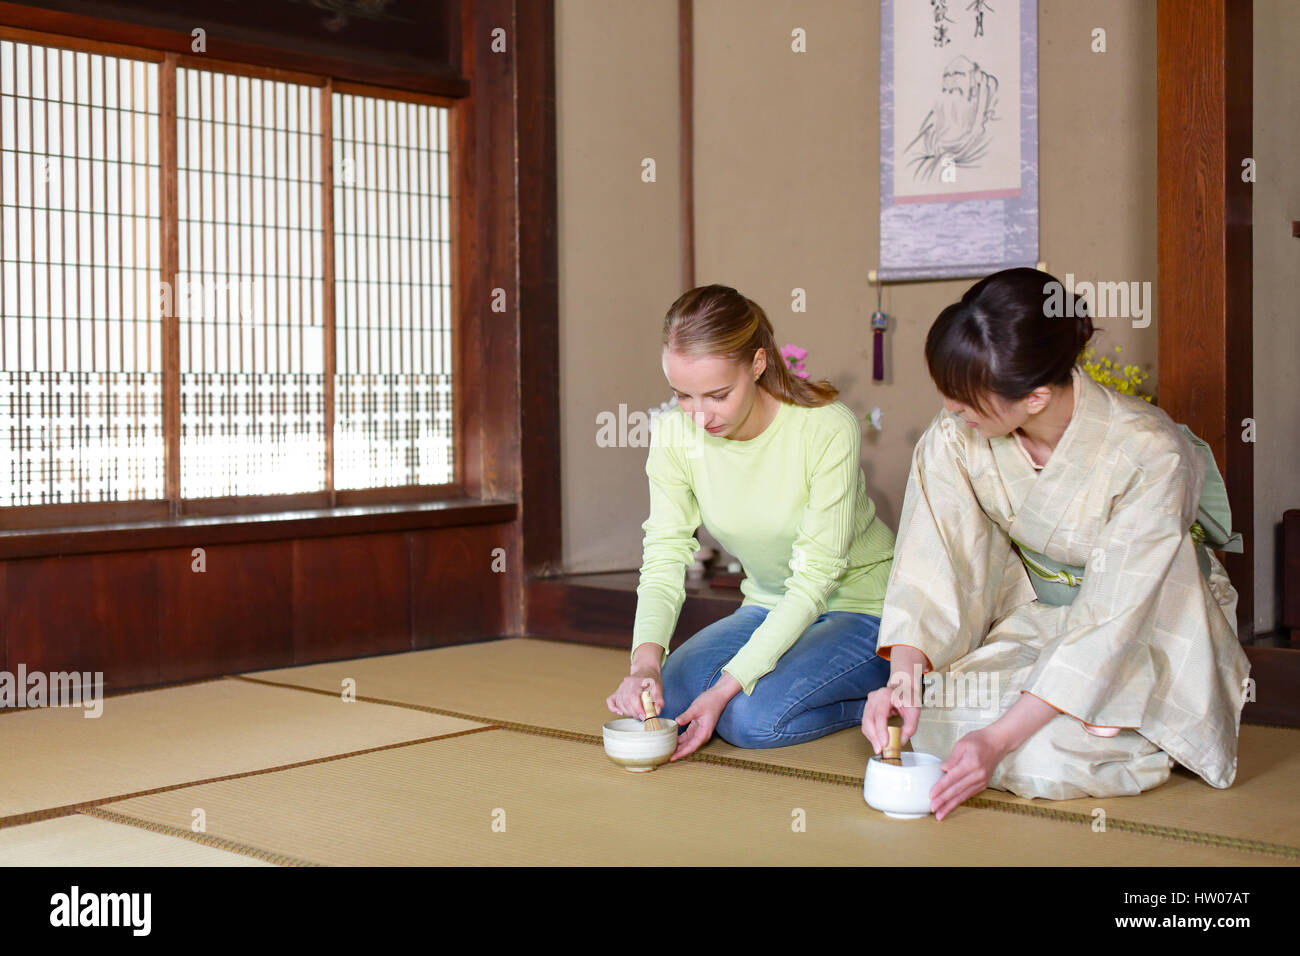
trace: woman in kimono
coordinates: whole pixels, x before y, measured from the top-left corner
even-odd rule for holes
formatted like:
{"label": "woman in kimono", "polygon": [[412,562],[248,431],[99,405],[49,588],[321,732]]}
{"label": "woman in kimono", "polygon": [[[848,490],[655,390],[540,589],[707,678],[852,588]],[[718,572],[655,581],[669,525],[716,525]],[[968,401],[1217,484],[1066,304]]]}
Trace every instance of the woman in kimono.
{"label": "woman in kimono", "polygon": [[1231,534],[1226,493],[1207,446],[1156,406],[1101,386],[1075,363],[1094,330],[1082,301],[1066,310],[1060,282],[1038,269],[1012,269],[986,277],[940,314],[927,335],[926,362],[945,403],[914,448],[876,652],[892,662],[889,684],[869,697],[861,728],[878,753],[886,739],[886,719],[896,711],[915,750],[943,755],[945,776],[932,789],[932,808],[939,819],[987,786],[1027,797],[1060,798],[1136,794],[1167,781],[1175,760],[1218,789],[1233,783],[1248,661],[1236,638],[1236,592],[1209,547],[1240,551],[1240,537]]}
{"label": "woman in kimono", "polygon": [[[860,423],[828,382],[806,382],[792,375],[775,345],[773,329],[762,309],[733,288],[714,284],[686,291],[669,309],[663,327],[662,369],[680,405],[657,418],[646,463],[651,509],[646,521],[629,674],[605,701],[612,712],[643,719],[641,692],[649,688],[661,713],[685,728],[672,759],[682,759],[717,733],[736,747],[768,748],[795,744],[859,724],[867,694],[884,684],[889,665],[875,655],[876,637],[893,546],[893,532],[876,516],[860,464]],[[683,575],[700,545],[694,535],[701,523],[744,566],[743,603],[734,613],[701,630],[670,654],[666,654],[684,599]]]}

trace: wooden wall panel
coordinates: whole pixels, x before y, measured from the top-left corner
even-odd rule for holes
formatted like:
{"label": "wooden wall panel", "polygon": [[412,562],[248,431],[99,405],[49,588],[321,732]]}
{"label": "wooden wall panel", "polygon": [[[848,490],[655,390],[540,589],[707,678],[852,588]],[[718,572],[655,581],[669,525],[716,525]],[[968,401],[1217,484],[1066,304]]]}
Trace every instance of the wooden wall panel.
{"label": "wooden wall panel", "polygon": [[[506,633],[507,600],[522,576],[518,548],[511,545],[515,537],[510,526],[499,525],[450,529],[438,534],[414,533],[409,534],[411,578],[411,628],[413,649],[448,645]],[[505,571],[493,571],[493,550],[501,548]]]}
{"label": "wooden wall panel", "polygon": [[402,651],[410,648],[410,620],[408,559],[405,535],[387,534],[294,541],[293,574],[294,664]]}
{"label": "wooden wall panel", "polygon": [[192,549],[170,549],[153,552],[159,588],[160,644],[159,681],[176,682],[236,672],[292,665],[293,661],[293,546],[290,541],[258,542],[240,545],[203,546],[202,538],[196,538],[195,547],[204,547],[204,572],[195,571]]}
{"label": "wooden wall panel", "polygon": [[28,671],[103,671],[105,691],[159,683],[159,602],[154,557],[145,551],[119,554],[32,559],[8,562],[5,571],[5,601],[3,627],[7,635],[9,670],[16,671],[19,664],[25,664]]}
{"label": "wooden wall panel", "polygon": [[[103,671],[106,691],[119,691],[300,663],[344,659],[503,636],[510,596],[522,580],[516,522],[357,535],[206,545],[196,536],[193,546],[0,561],[0,656],[4,669],[15,673],[20,662],[30,671]],[[506,548],[507,574],[491,572],[491,551],[496,547]],[[206,572],[192,571],[193,547],[205,547]]]}

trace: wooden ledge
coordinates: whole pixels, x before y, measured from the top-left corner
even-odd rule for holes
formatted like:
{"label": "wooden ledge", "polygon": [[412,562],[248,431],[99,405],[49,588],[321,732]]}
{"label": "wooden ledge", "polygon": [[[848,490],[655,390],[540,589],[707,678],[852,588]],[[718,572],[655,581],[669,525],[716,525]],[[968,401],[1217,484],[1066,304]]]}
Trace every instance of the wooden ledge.
{"label": "wooden ledge", "polygon": [[426,502],[409,502],[221,516],[194,516],[103,524],[49,528],[28,528],[0,531],[0,560],[19,558],[183,547],[187,548],[220,544],[375,533],[453,526],[506,523],[516,520],[519,505],[513,500],[461,498]]}

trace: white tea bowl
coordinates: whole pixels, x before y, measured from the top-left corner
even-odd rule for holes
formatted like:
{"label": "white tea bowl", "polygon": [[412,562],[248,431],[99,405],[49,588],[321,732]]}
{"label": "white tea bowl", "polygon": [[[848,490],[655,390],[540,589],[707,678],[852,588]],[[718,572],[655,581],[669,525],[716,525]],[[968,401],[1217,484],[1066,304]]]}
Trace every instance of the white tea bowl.
{"label": "white tea bowl", "polygon": [[678,743],[677,724],[672,719],[660,718],[661,730],[645,730],[642,720],[624,717],[608,721],[602,726],[605,751],[612,761],[630,772],[643,772],[652,771],[669,760]]}
{"label": "white tea bowl", "polygon": [[930,791],[944,774],[940,769],[941,759],[931,754],[906,751],[900,754],[901,766],[885,762],[878,756],[869,757],[864,780],[864,798],[869,805],[891,817],[899,819],[917,819],[930,815]]}

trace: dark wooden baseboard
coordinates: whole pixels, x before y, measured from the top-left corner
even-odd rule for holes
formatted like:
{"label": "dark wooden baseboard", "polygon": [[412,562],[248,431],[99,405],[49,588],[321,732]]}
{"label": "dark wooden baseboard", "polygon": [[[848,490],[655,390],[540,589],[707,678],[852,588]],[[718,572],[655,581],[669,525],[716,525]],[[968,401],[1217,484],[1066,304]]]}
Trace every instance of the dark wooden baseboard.
{"label": "dark wooden baseboard", "polygon": [[[527,635],[543,638],[630,649],[636,605],[637,571],[529,579],[527,586]],[[739,590],[715,588],[687,583],[687,596],[670,645],[674,649],[700,629],[730,614],[740,605],[743,596]]]}
{"label": "dark wooden baseboard", "polygon": [[517,521],[388,529],[371,533],[212,543],[201,525],[189,527],[190,540],[142,549],[0,560],[0,656],[8,673],[102,672],[105,692],[158,686],[270,668],[423,649],[481,639],[482,635],[511,633],[512,608],[522,596],[521,566],[498,571],[493,560],[517,547]]}
{"label": "dark wooden baseboard", "polygon": [[1300,648],[1286,641],[1272,641],[1265,639],[1243,646],[1251,663],[1251,678],[1255,681],[1254,692],[1255,700],[1246,702],[1242,722],[1300,727]]}
{"label": "dark wooden baseboard", "polygon": [[[527,584],[527,634],[534,637],[630,649],[638,576],[635,571],[530,579]],[[1251,663],[1255,700],[1245,703],[1242,720],[1246,723],[1300,727],[1300,649],[1282,642],[1259,641],[1244,646]],[[701,628],[732,613],[741,603],[741,594],[737,590],[687,584],[687,596],[670,646],[675,648]]]}

